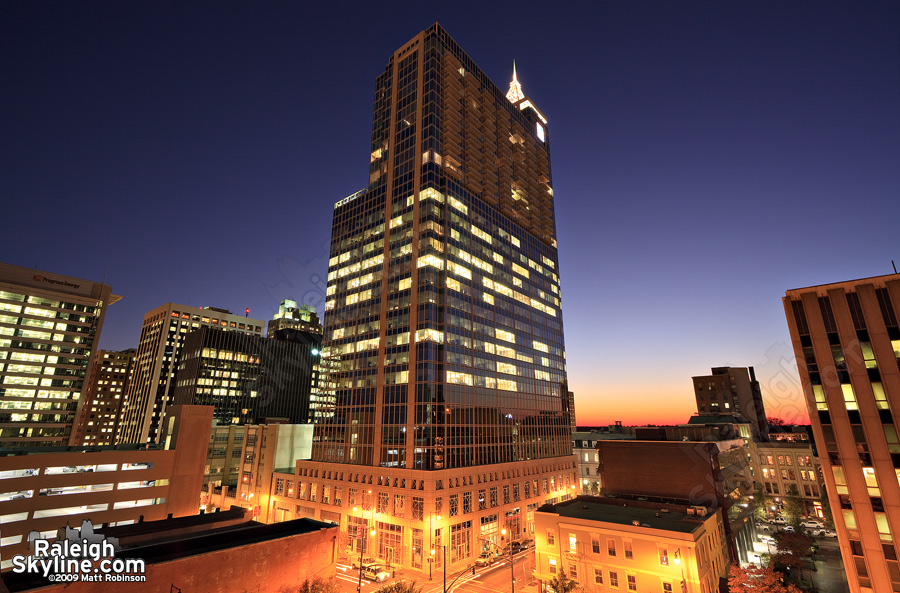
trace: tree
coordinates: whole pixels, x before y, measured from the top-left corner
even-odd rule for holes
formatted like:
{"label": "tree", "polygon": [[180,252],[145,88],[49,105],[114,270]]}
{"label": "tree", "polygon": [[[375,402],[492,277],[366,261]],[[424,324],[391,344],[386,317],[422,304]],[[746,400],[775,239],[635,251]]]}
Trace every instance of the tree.
{"label": "tree", "polygon": [[786,426],[784,420],[779,417],[767,417],[766,420],[768,425],[771,427],[773,426],[782,427]]}
{"label": "tree", "polygon": [[729,572],[729,593],[802,593],[800,589],[791,584],[784,584],[782,574],[770,568],[761,568],[751,564],[745,567],[733,565]]}
{"label": "tree", "polygon": [[569,593],[578,587],[577,582],[569,579],[564,570],[560,569],[559,574],[549,581],[549,585],[555,593]]}
{"label": "tree", "polygon": [[315,577],[311,579],[306,579],[300,587],[296,589],[286,587],[280,588],[280,593],[339,593],[340,590],[335,577],[324,579],[320,577]]}
{"label": "tree", "polygon": [[805,513],[805,506],[800,498],[793,496],[787,496],[783,498],[783,513],[788,524],[799,530],[801,521]]}
{"label": "tree", "polygon": [[782,532],[775,535],[776,543],[776,549],[778,553],[789,554],[799,558],[807,557],[812,554],[813,545],[816,543],[811,537],[798,533]]}
{"label": "tree", "polygon": [[375,593],[422,593],[423,586],[417,585],[415,581],[409,582],[401,581],[382,586]]}
{"label": "tree", "polygon": [[820,501],[825,521],[825,525],[830,529],[834,528],[833,514],[827,494],[823,485],[821,492]]}
{"label": "tree", "polygon": [[763,491],[762,483],[758,483],[754,493],[754,501],[756,505],[754,512],[755,520],[762,521],[767,519],[769,510],[774,504],[774,499]]}

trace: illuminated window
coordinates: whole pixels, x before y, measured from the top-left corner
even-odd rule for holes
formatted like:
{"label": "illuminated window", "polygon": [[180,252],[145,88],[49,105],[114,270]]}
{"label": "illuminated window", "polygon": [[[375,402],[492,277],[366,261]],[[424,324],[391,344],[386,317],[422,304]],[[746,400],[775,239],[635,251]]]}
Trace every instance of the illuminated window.
{"label": "illuminated window", "polygon": [[569,537],[569,551],[573,553],[577,552],[577,539],[576,534],[571,534],[570,532]]}

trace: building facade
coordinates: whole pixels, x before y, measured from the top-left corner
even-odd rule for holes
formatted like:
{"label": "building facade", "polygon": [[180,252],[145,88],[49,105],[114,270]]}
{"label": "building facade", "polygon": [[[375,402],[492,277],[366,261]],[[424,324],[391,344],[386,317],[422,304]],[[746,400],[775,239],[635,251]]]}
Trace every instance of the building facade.
{"label": "building facade", "polygon": [[78,417],[70,444],[74,446],[91,445],[115,445],[123,401],[133,368],[135,348],[122,351],[100,350],[96,352],[89,371],[84,397],[79,407]]}
{"label": "building facade", "polygon": [[99,339],[107,306],[119,300],[107,284],[6,264],[0,264],[0,447],[66,446],[71,438],[91,356]]}
{"label": "building facade", "polygon": [[314,427],[307,424],[269,424],[240,426],[217,426],[213,428],[208,449],[201,504],[204,509],[226,509],[234,505],[250,509],[255,519],[264,522],[281,521],[300,516],[291,500],[296,498],[293,479],[279,476],[280,482],[276,482],[275,474],[290,474],[299,459],[310,459]]}
{"label": "building facade", "polygon": [[143,520],[163,519],[168,515],[181,516],[197,514],[197,496],[202,482],[204,453],[212,418],[212,408],[195,406],[174,406],[170,410],[172,432],[166,432],[166,447],[145,448],[137,445],[99,448],[70,447],[65,450],[27,449],[23,455],[11,451],[0,457],[0,507],[2,511],[2,538],[0,548],[3,569],[9,568],[11,556],[27,553],[29,532],[35,531],[45,538],[55,538],[58,530],[67,526],[80,526],[84,520],[90,520],[95,526],[132,523]]}
{"label": "building facade", "polygon": [[808,405],[814,438],[820,455],[826,487],[851,592],[900,591],[900,568],[895,541],[900,534],[900,441],[892,411],[900,408],[900,327],[897,322],[900,309],[900,275],[895,274],[864,279],[789,290],[783,301],[804,394]]}
{"label": "building facade", "polygon": [[542,506],[535,515],[535,575],[544,585],[563,572],[579,585],[579,589],[589,593],[604,591],[649,591],[665,593],[714,593],[720,590],[720,579],[725,576],[729,565],[724,525],[721,510],[712,511],[702,506],[686,506],[639,501],[631,501],[623,505],[622,500],[582,496],[564,503]]}
{"label": "building facade", "polygon": [[298,424],[310,422],[310,394],[316,379],[315,370],[321,346],[321,335],[294,329],[277,330],[272,338],[209,327],[200,327],[186,336],[177,361],[177,376],[174,382],[173,401],[177,404],[210,405],[214,407],[214,417],[218,425],[233,424],[257,424],[269,419]]}
{"label": "building facade", "polygon": [[298,305],[296,301],[285,299],[280,303],[278,312],[273,317],[267,324],[267,337],[274,337],[277,331],[283,329],[295,329],[318,334],[323,334],[323,329],[314,307],[310,305]]}
{"label": "building facade", "polygon": [[123,404],[123,413],[117,436],[117,443],[138,443],[157,442],[160,435],[160,421],[167,407],[173,403],[175,377],[181,348],[187,335],[200,327],[215,327],[226,331],[262,335],[263,321],[238,316],[222,309],[193,307],[172,303],[168,303],[147,313],[144,318],[132,376]]}
{"label": "building facade", "polygon": [[512,530],[517,539],[528,532],[534,509],[548,501],[570,497],[576,487],[568,405],[547,120],[520,91],[505,96],[439,25],[433,25],[396,50],[376,82],[369,186],[335,204],[325,312],[325,348],[339,361],[331,379],[335,390],[333,413],[316,426],[312,460],[300,462],[292,476],[296,494],[279,500],[303,515],[337,522],[350,533],[377,531],[369,553],[393,565],[425,568],[426,546],[445,546],[452,568],[471,563],[480,551],[498,543],[502,528]]}
{"label": "building facade", "polygon": [[755,443],[750,447],[753,455],[754,480],[760,487],[763,493],[779,501],[786,497],[793,497],[802,501],[805,512],[808,517],[824,518],[821,497],[824,493],[822,486],[822,476],[819,462],[810,443],[799,441],[795,442],[777,442]]}
{"label": "building facade", "polygon": [[765,440],[768,436],[768,424],[759,383],[756,379],[754,368],[719,367],[711,369],[711,375],[692,377],[699,415],[717,414],[726,415],[737,415],[749,422],[753,428],[754,436],[757,440]]}
{"label": "building facade", "polygon": [[599,458],[597,450],[597,442],[601,440],[634,440],[634,435],[622,432],[577,431],[572,433],[573,456],[576,462],[580,485],[578,489],[581,495],[599,495],[602,487],[601,480],[598,470]]}

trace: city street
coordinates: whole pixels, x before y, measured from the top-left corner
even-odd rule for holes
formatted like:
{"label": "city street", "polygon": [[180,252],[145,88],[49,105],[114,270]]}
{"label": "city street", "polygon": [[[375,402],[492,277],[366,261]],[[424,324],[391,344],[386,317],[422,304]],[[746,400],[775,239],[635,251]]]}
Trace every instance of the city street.
{"label": "city street", "polygon": [[[476,567],[474,576],[470,569],[447,574],[448,590],[469,593],[504,593],[511,590],[511,573],[508,558],[487,567]],[[384,585],[399,581],[414,581],[423,587],[423,593],[443,593],[443,573],[439,571],[434,572],[429,582],[427,572],[406,569],[397,571],[396,578],[387,580],[383,583],[376,583],[363,579],[361,591],[365,593],[372,593]],[[521,552],[514,557],[515,590],[519,592],[534,591],[536,582],[531,577],[533,549]],[[339,563],[337,573],[341,593],[355,593],[360,573],[348,564]]]}

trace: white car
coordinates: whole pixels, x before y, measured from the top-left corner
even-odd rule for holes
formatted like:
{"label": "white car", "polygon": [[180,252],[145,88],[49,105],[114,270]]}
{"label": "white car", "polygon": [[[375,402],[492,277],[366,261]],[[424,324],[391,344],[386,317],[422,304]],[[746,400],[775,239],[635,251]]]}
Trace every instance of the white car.
{"label": "white car", "polygon": [[817,520],[806,520],[802,522],[801,521],[800,526],[805,529],[824,529],[824,524]]}
{"label": "white car", "polygon": [[475,566],[490,566],[497,560],[497,556],[491,552],[487,551],[483,551],[479,557],[475,561]]}
{"label": "white car", "polygon": [[383,582],[391,576],[391,573],[376,564],[362,567],[362,577],[377,582]]}

